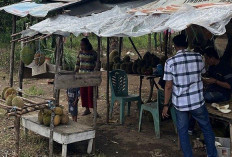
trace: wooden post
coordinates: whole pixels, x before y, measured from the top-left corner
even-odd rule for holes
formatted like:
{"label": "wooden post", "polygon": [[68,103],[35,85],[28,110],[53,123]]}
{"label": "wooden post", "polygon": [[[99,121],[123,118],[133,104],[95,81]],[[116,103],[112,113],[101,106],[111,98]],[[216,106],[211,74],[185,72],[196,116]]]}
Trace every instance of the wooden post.
{"label": "wooden post", "polygon": [[[97,36],[98,44],[98,52],[97,50],[98,54],[97,53],[98,58],[97,56],[98,60],[97,61],[99,65],[98,66],[100,67],[98,67],[100,71],[101,65],[101,37]],[[99,98],[99,89],[97,86],[97,98]]]}
{"label": "wooden post", "polygon": [[164,45],[165,43],[164,47],[165,45],[165,51],[164,49],[165,53],[165,56],[167,59],[168,55],[168,30],[166,30],[165,39]]}
{"label": "wooden post", "polygon": [[148,34],[148,46],[147,51],[151,52],[151,34]]}
{"label": "wooden post", "polygon": [[[24,64],[21,60],[20,62],[19,71],[19,88],[22,89],[23,87],[23,80],[24,68]],[[22,93],[19,93],[19,96],[22,96]]]}
{"label": "wooden post", "polygon": [[162,37],[163,32],[160,32],[160,37],[159,35],[160,41],[160,50],[162,53],[163,50]]}
{"label": "wooden post", "polygon": [[[58,36],[57,40],[56,41],[56,74],[58,71],[59,67],[61,64],[61,56],[63,49],[63,38],[62,36]],[[60,90],[58,89],[53,88],[55,89],[54,91],[55,105],[58,106],[59,104],[59,100]]]}
{"label": "wooden post", "polygon": [[119,51],[119,56],[121,59],[122,47],[123,41],[123,37],[120,37],[119,42],[119,48],[118,53]]}
{"label": "wooden post", "polygon": [[154,33],[154,43],[155,49],[157,52],[158,47],[157,40],[157,33]]}
{"label": "wooden post", "polygon": [[[14,61],[15,47],[15,42],[12,42],[11,45],[10,60],[10,81],[9,83],[12,88],[13,86],[13,80],[14,66]],[[17,16],[13,15],[12,20],[12,34],[15,34],[16,32],[16,17]],[[12,39],[13,40],[16,38],[13,36]]]}
{"label": "wooden post", "polygon": [[53,138],[54,124],[54,120],[55,114],[53,110],[52,109],[51,120],[50,127],[50,131],[49,146],[49,157],[53,157]]}
{"label": "wooden post", "polygon": [[132,37],[128,37],[134,49],[138,55],[141,60],[142,58],[142,57],[134,44],[134,43],[131,38]]}
{"label": "wooden post", "polygon": [[230,130],[230,154],[232,154],[232,124],[231,120],[229,124]]}
{"label": "wooden post", "polygon": [[[95,87],[97,86],[93,87],[93,101],[94,107],[93,105],[94,113],[94,129],[96,132],[97,128],[96,130],[97,122],[97,87]],[[93,149],[92,150],[94,154],[96,149],[95,144],[96,140],[94,138],[93,143]]]}
{"label": "wooden post", "polygon": [[110,106],[109,99],[109,66],[110,68],[109,63],[109,59],[110,47],[109,43],[110,45],[109,37],[107,37],[107,84],[106,97],[107,101],[106,99],[107,105],[107,112],[106,123],[110,122],[109,121],[109,110]]}
{"label": "wooden post", "polygon": [[14,125],[15,129],[15,134],[16,138],[15,145],[15,156],[18,157],[19,157],[20,153],[19,149],[20,137],[20,117],[16,116],[15,117]]}

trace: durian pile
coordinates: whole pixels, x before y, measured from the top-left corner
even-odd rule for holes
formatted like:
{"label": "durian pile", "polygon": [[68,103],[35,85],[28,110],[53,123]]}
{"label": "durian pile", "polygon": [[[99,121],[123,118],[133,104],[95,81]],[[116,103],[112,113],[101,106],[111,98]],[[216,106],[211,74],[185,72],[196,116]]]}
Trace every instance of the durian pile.
{"label": "durian pile", "polygon": [[[126,71],[127,74],[133,74],[148,75],[152,75],[153,73],[153,68],[156,68],[157,65],[160,64],[160,58],[159,58],[154,54],[150,54],[152,53],[148,52],[144,55],[142,59],[138,59],[133,62],[132,61],[129,55],[125,55],[123,59],[122,60],[120,59],[118,51],[115,50],[111,52],[109,56],[109,71],[120,69]],[[107,70],[107,63],[102,65],[104,70]]]}
{"label": "durian pile", "polygon": [[[54,120],[54,126],[57,126],[61,124],[66,125],[69,123],[69,117],[68,115],[64,113],[63,109],[60,107],[56,107],[54,110],[55,115]],[[44,125],[46,126],[50,126],[51,118],[52,111],[50,109],[46,108],[41,110],[40,110],[38,114],[38,119],[39,123]]]}
{"label": "durian pile", "polygon": [[24,106],[24,102],[21,97],[17,96],[17,91],[13,88],[9,87],[5,87],[7,88],[4,88],[1,95],[2,99],[6,100],[6,105],[11,106],[15,106],[21,108],[25,107]]}

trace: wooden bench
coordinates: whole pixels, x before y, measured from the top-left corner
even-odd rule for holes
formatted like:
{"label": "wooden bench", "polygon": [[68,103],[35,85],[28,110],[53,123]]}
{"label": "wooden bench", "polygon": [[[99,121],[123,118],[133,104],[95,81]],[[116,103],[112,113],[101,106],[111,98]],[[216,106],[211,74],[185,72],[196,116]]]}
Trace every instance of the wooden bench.
{"label": "wooden bench", "polygon": [[[95,137],[95,131],[92,127],[81,124],[71,121],[70,121],[68,125],[60,125],[55,127],[54,130],[53,137],[54,141],[58,142],[58,143],[62,144],[62,157],[66,157],[67,155],[67,145],[73,143],[88,140],[88,145],[87,152],[89,155],[92,151],[92,149],[93,141]],[[26,115],[22,116],[22,125],[25,129],[25,134],[27,135],[28,130],[32,131],[42,136],[49,138],[50,136],[50,128],[43,125],[39,124],[37,116],[37,114],[32,114],[34,115]]]}
{"label": "wooden bench", "polygon": [[[225,122],[227,122],[229,124],[230,132],[230,151],[232,155],[232,112],[226,114],[219,111],[212,107],[211,104],[208,104],[206,105],[209,113],[210,118],[219,120]],[[231,109],[232,111],[232,106],[230,101],[230,105],[229,109]],[[224,103],[227,104],[229,103]]]}

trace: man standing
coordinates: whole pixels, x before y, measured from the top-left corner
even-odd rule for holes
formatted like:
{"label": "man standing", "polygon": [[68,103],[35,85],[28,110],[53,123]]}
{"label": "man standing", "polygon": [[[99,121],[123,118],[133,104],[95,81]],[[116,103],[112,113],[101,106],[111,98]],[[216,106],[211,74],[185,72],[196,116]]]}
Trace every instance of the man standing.
{"label": "man standing", "polygon": [[177,54],[166,61],[164,73],[164,80],[166,80],[165,89],[165,98],[163,111],[162,116],[166,117],[170,116],[167,113],[169,106],[169,101],[172,95],[172,102],[176,108],[177,126],[181,147],[185,157],[192,157],[192,149],[190,143],[188,132],[189,122],[189,118],[190,114],[196,119],[203,133],[207,150],[208,157],[217,157],[217,151],[215,145],[215,139],[210,122],[203,95],[203,84],[201,78],[201,74],[205,72],[204,63],[200,54],[195,52],[191,52],[187,51],[188,43],[185,35],[177,35],[173,40]]}

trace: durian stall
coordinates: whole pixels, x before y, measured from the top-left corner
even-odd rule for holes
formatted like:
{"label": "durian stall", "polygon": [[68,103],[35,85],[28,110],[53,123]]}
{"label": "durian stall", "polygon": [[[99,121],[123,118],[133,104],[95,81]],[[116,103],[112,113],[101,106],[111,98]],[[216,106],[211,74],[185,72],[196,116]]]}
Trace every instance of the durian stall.
{"label": "durian stall", "polygon": [[[191,28],[193,24],[201,27],[207,30],[214,35],[218,36],[222,35],[227,31],[225,27],[230,21],[232,17],[232,7],[231,1],[210,0],[205,1],[203,0],[197,1],[187,0],[180,0],[176,1],[170,0],[159,0],[144,6],[130,10],[123,10],[117,7],[116,7],[111,10],[98,14],[94,14],[91,16],[83,18],[73,17],[62,15],[52,18],[47,19],[31,27],[23,33],[26,36],[33,32],[34,33],[51,34],[53,33],[58,34],[71,33],[77,36],[83,32],[91,32],[101,37],[107,37],[107,41],[109,41],[109,37],[135,37],[157,32],[165,31],[168,29],[178,32]],[[107,108],[109,111],[109,72],[110,68],[119,68],[119,66],[125,69],[125,64],[118,65],[120,58],[115,58],[116,65],[110,63],[109,45],[107,43],[107,63],[106,67],[107,73],[107,87],[106,91],[107,97]],[[210,114],[215,117],[222,116],[218,113],[217,115],[209,110]],[[228,116],[230,127],[232,123],[232,117]],[[63,20],[64,25],[59,25]],[[129,67],[128,63],[128,68],[131,68],[131,62]],[[109,112],[107,112],[107,120],[108,118]],[[232,139],[231,141],[231,149],[232,147]],[[133,64],[132,66],[132,72],[133,70]],[[231,132],[231,138],[232,136],[232,131]],[[232,127],[229,129],[232,130]]]}
{"label": "durian stall", "polygon": [[[62,36],[73,34],[77,36],[81,33],[91,32],[101,37],[107,37],[107,87],[106,91],[107,97],[107,121],[109,117],[109,74],[110,66],[109,37],[135,37],[157,32],[166,31],[167,29],[171,29],[177,32],[184,30],[193,24],[201,26],[208,30],[215,35],[221,35],[226,32],[225,25],[228,24],[232,16],[232,8],[229,2],[225,3],[214,0],[210,0],[210,5],[208,0],[205,4],[204,1],[196,3],[192,1],[178,0],[180,1],[166,0],[160,0],[142,7],[131,10],[127,10],[116,7],[108,11],[82,18],[65,15],[60,15],[56,17],[47,19],[37,24],[22,32],[21,33],[25,38],[39,34],[43,34],[47,35],[54,34],[59,35],[57,42],[57,53],[55,70],[56,78],[55,77],[56,100],[57,102],[59,95],[59,89],[64,88],[70,88],[69,83],[70,81],[75,82],[75,87],[82,86],[77,82],[83,79],[82,83],[90,85],[84,80],[86,79],[90,82],[95,82],[94,86],[100,85],[101,79],[101,74],[99,73],[91,74],[83,76],[60,70],[59,69],[60,56],[62,52]],[[134,66],[134,70],[138,73],[137,69],[134,64],[129,63],[128,66],[133,72],[133,64]],[[54,121],[51,117],[51,130],[50,136],[53,136],[53,125]],[[146,69],[143,69],[143,74],[148,73],[150,68]],[[20,113],[20,109],[14,107],[14,111],[16,108],[16,113]],[[125,63],[119,67],[125,69]],[[5,105],[1,105],[8,110],[10,108]],[[128,56],[123,60],[128,62]],[[121,58],[115,58],[117,63]],[[115,68],[120,66],[116,63]],[[56,113],[52,112],[53,118]],[[53,137],[49,138],[52,142]],[[141,68],[138,72],[142,72]],[[96,84],[96,79],[99,81]],[[144,64],[143,62],[138,64]],[[93,79],[95,81],[89,81]],[[64,79],[69,78],[69,80]],[[213,13],[217,12],[217,14]]]}

